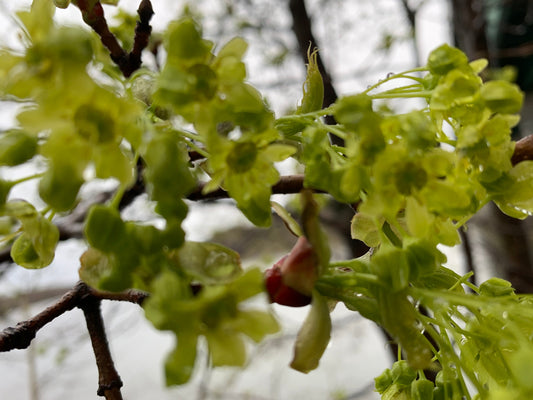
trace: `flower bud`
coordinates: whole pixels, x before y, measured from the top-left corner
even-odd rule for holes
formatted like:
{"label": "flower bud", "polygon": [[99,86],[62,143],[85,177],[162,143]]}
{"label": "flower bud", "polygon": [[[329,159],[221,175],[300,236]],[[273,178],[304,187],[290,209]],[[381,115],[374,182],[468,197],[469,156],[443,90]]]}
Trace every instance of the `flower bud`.
{"label": "flower bud", "polygon": [[282,258],[271,268],[265,272],[265,282],[267,291],[269,294],[271,302],[275,302],[279,304],[296,307],[303,306],[309,304],[311,300],[311,293],[317,278],[318,262],[317,256],[308,240],[302,236],[298,240],[290,253]]}

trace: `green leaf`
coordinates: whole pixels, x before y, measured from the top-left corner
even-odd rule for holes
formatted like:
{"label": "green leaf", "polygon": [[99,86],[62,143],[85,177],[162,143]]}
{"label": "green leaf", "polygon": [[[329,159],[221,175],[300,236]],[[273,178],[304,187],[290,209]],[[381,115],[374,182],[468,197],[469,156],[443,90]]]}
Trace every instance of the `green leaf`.
{"label": "green leaf", "polygon": [[414,241],[408,244],[405,249],[410,271],[411,280],[415,280],[418,278],[423,279],[423,277],[431,275],[435,272],[440,265],[446,261],[445,255],[439,251],[429,238],[425,238],[423,239]]}
{"label": "green leaf", "polygon": [[394,383],[405,386],[410,386],[412,382],[416,379],[417,374],[415,370],[413,370],[405,360],[401,360],[394,363],[391,369],[391,374],[393,382]]}
{"label": "green leaf", "polygon": [[232,281],[243,272],[242,271],[239,254],[232,250],[224,246],[213,243],[188,242],[184,243],[181,248],[170,253],[169,257],[177,262],[178,265],[188,274],[206,284],[224,283]]}

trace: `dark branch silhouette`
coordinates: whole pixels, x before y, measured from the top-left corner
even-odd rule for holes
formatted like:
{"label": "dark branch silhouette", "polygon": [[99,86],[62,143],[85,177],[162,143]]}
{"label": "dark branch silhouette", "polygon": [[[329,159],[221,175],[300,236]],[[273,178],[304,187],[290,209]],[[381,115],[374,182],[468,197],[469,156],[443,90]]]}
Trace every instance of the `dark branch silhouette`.
{"label": "dark branch silhouette", "polygon": [[129,54],[122,48],[117,39],[109,29],[104,13],[103,7],[98,0],[91,8],[89,0],[78,0],[77,5],[81,12],[83,20],[87,24],[100,36],[102,44],[109,50],[111,59],[118,66],[125,77],[128,77],[141,66],[141,55],[143,50],[147,47],[152,29],[149,22],[154,13],[152,7],[150,0],[142,0],[137,11],[139,18],[135,30],[134,44],[132,50]]}
{"label": "dark branch silhouette", "polygon": [[[297,40],[299,53],[305,65],[308,61],[308,49],[320,48],[318,45],[312,30],[312,26],[311,19],[307,11],[305,4],[305,0],[290,0],[289,7],[293,21],[292,29]],[[317,52],[317,66],[322,76],[324,87],[324,95],[323,106],[327,107],[335,102],[338,97],[332,82],[332,79],[321,57],[320,52]],[[343,140],[333,135],[329,135],[332,143],[341,146],[343,145]],[[325,117],[326,123],[332,125],[337,124],[332,114]]]}

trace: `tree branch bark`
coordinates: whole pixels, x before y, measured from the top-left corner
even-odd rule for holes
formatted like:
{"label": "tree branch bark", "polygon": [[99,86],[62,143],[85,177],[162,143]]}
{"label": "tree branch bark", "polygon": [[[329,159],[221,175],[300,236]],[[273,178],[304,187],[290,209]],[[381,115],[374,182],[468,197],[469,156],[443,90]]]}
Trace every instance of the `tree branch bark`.
{"label": "tree branch bark", "polygon": [[109,29],[104,13],[103,7],[99,1],[91,7],[88,0],[78,0],[77,5],[81,12],[83,20],[87,24],[100,36],[102,44],[109,50],[111,59],[118,66],[125,77],[128,77],[141,66],[141,55],[143,50],[147,47],[152,29],[149,22],[154,13],[150,0],[142,0],[137,11],[139,18],[135,30],[134,44],[131,52],[127,53],[122,47],[115,36]]}
{"label": "tree branch bark", "polygon": [[29,346],[39,330],[53,320],[66,312],[71,310],[76,307],[80,307],[88,299],[103,300],[126,301],[142,305],[143,301],[148,297],[148,293],[133,289],[118,293],[114,293],[101,291],[91,288],[80,280],[72,289],[67,292],[54,304],[50,306],[30,319],[19,323],[14,327],[9,327],[0,332],[0,352],[6,352],[15,349],[24,349]]}
{"label": "tree branch bark", "polygon": [[94,353],[99,374],[99,386],[97,392],[98,396],[104,397],[108,400],[122,400],[122,396],[120,388],[124,385],[115,367],[110,351],[105,330],[100,308],[101,300],[94,297],[90,296],[86,298],[77,306],[83,310]]}

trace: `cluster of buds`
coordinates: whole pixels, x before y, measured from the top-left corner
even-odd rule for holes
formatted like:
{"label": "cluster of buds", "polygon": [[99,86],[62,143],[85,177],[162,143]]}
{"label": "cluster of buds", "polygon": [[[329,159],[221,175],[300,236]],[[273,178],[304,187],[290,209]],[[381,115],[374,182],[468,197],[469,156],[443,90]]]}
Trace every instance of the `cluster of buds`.
{"label": "cluster of buds", "polygon": [[271,302],[294,307],[301,307],[310,304],[312,292],[313,288],[318,276],[318,258],[307,238],[301,236],[296,243],[288,255],[284,256],[270,268],[265,271],[265,285]]}

